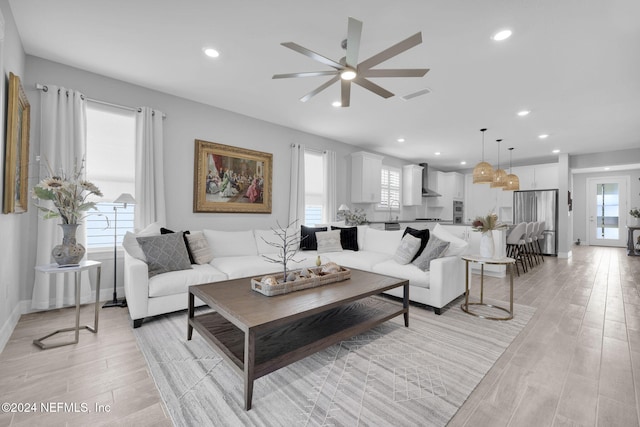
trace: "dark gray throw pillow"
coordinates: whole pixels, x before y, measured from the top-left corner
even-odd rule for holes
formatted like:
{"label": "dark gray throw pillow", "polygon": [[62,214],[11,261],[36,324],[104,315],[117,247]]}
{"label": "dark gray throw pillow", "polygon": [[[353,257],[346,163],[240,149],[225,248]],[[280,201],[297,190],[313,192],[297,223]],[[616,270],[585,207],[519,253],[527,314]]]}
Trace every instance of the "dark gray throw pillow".
{"label": "dark gray throw pillow", "polygon": [[416,258],[412,263],[425,272],[430,270],[430,262],[434,259],[440,258],[448,248],[451,243],[441,240],[434,236],[430,236],[429,240],[426,246],[421,255]]}
{"label": "dark gray throw pillow", "polygon": [[157,236],[137,237],[137,240],[141,247],[147,260],[149,277],[150,278],[156,275],[172,271],[184,270],[192,268],[187,252],[182,233],[173,233]]}

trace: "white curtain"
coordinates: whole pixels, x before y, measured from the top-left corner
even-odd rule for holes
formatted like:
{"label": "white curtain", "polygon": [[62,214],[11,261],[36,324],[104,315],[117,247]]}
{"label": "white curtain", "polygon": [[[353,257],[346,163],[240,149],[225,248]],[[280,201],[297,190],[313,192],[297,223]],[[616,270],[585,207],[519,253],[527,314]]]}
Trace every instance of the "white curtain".
{"label": "white curtain", "polygon": [[135,229],[140,230],[152,223],[159,222],[162,226],[166,226],[166,217],[164,183],[163,166],[163,113],[148,107],[140,107],[136,117],[136,146],[135,197],[136,201],[135,210]]}
{"label": "white curtain", "polygon": [[305,180],[304,157],[305,150],[304,145],[298,144],[292,144],[291,149],[290,189],[289,208],[289,224],[297,220],[297,226],[303,225],[305,217]]}
{"label": "white curtain", "polygon": [[[49,85],[41,93],[40,171],[39,180],[49,175],[48,164],[54,172],[63,171],[69,175],[81,164],[86,152],[86,106],[83,93],[61,87]],[[41,309],[56,308],[75,303],[74,282],[74,274],[52,274],[36,273],[32,296],[32,308]],[[37,265],[52,264],[51,249],[62,242],[62,231],[57,220],[45,220],[40,217],[37,223],[37,238],[36,261]],[[88,272],[84,270],[82,274],[81,303],[91,301],[91,290]],[[86,246],[86,231],[83,224],[77,229],[77,241]]]}
{"label": "white curtain", "polygon": [[323,212],[323,222],[333,222],[337,213],[336,201],[337,199],[336,172],[336,154],[334,151],[326,150],[323,153],[323,173],[324,177]]}

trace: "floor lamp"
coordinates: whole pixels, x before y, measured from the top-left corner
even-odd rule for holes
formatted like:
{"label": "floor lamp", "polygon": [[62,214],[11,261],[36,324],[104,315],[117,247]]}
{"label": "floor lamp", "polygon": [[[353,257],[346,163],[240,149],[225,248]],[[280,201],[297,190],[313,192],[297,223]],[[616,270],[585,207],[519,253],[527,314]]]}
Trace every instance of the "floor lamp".
{"label": "floor lamp", "polygon": [[103,306],[103,308],[110,307],[126,307],[127,303],[125,298],[118,300],[116,287],[117,281],[117,214],[118,204],[122,203],[125,210],[128,204],[135,204],[135,199],[128,193],[124,193],[115,199],[113,208],[114,212],[114,254],[113,261],[114,259],[113,276],[113,300],[106,302]]}

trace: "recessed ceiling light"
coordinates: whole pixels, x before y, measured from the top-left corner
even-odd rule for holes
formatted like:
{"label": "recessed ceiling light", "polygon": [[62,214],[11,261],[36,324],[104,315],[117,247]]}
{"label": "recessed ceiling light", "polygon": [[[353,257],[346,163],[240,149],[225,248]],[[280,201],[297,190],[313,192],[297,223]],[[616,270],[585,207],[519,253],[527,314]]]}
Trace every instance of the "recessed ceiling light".
{"label": "recessed ceiling light", "polygon": [[605,167],[604,170],[606,171],[610,170],[610,167]]}
{"label": "recessed ceiling light", "polygon": [[518,116],[522,117],[526,116],[531,113],[530,112],[529,110],[522,110],[517,113]]}
{"label": "recessed ceiling light", "polygon": [[204,48],[203,47],[203,51],[208,57],[215,58],[219,57],[219,52],[215,49],[208,47]]}
{"label": "recessed ceiling light", "polygon": [[511,36],[513,31],[506,29],[498,32],[493,35],[492,38],[495,41],[501,41],[505,40]]}
{"label": "recessed ceiling light", "polygon": [[551,152],[555,154],[556,154],[560,152],[560,150],[559,149],[555,149]]}
{"label": "recessed ceiling light", "polygon": [[465,161],[461,161],[460,164],[462,165],[466,165],[467,162]]}
{"label": "recessed ceiling light", "polygon": [[437,156],[441,155],[441,152],[436,152],[433,154]]}
{"label": "recessed ceiling light", "polygon": [[547,134],[541,134],[537,137],[540,139],[545,139],[549,137],[549,135]]}
{"label": "recessed ceiling light", "polygon": [[405,142],[405,139],[403,138],[398,138],[397,141],[398,142],[400,143]]}
{"label": "recessed ceiling light", "polygon": [[334,101],[332,104],[333,107],[341,107],[342,105],[340,101]]}

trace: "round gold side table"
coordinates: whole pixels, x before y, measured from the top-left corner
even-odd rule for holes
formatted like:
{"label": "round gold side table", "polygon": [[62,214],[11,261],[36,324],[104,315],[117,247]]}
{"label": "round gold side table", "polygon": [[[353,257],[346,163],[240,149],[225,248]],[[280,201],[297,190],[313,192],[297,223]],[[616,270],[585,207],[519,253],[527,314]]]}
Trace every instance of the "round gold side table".
{"label": "round gold side table", "polygon": [[[465,262],[466,271],[465,288],[465,300],[461,307],[463,311],[474,316],[490,320],[509,320],[513,318],[513,270],[515,263],[515,259],[510,257],[496,258],[484,258],[478,255],[464,255],[461,257]],[[506,265],[510,274],[510,294],[509,309],[497,305],[485,304],[483,300],[484,270],[484,265]],[[481,265],[480,282],[480,302],[469,302],[469,262],[477,263]],[[507,317],[498,317],[482,315],[474,312],[469,309],[469,305],[476,305],[494,308],[508,313]]]}

